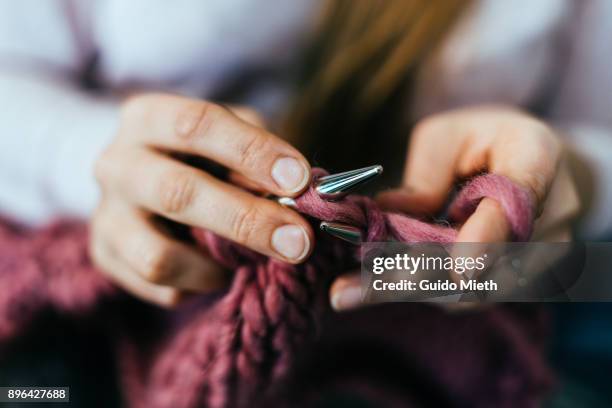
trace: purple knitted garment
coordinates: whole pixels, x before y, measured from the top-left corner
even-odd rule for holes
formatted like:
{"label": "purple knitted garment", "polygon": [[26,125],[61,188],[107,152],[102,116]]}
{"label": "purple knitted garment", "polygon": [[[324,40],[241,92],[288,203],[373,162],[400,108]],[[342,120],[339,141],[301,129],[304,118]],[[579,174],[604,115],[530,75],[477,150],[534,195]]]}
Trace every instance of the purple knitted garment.
{"label": "purple knitted garment", "polygon": [[[204,230],[193,230],[194,239],[217,261],[234,272],[233,284],[218,300],[205,296],[170,313],[163,330],[144,339],[133,332],[130,314],[120,314],[109,329],[117,342],[118,363],[126,402],[132,407],[187,408],[191,407],[308,406],[339,395],[368,400],[373,406],[392,407],[420,406],[433,399],[450,406],[491,407],[536,407],[550,385],[551,377],[543,356],[543,322],[541,313],[526,313],[507,307],[492,307],[481,311],[451,314],[427,305],[411,304],[379,305],[344,314],[331,313],[327,299],[330,280],[355,263],[355,248],[327,236],[318,236],[314,253],[303,265],[291,265],[261,256]],[[124,297],[123,293],[92,267],[87,254],[87,227],[79,222],[62,221],[36,231],[0,224],[0,344],[19,337],[39,313],[50,308],[68,317],[87,318],[96,323],[99,311]],[[404,215],[381,212],[371,199],[354,195],[338,202],[323,201],[311,189],[296,199],[298,210],[313,219],[348,223],[365,229],[369,241],[392,239],[408,242],[452,242],[457,235],[453,228],[428,224]],[[456,223],[465,220],[484,196],[497,200],[506,213],[516,240],[528,240],[534,215],[528,193],[500,175],[482,175],[469,182],[452,204],[449,212]]]}

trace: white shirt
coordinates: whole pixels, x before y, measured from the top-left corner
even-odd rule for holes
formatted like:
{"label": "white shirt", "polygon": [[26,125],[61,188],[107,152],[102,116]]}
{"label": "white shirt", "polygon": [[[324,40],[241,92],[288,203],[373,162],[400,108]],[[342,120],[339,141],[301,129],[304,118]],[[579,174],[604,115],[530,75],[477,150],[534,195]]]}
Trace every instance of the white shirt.
{"label": "white shirt", "polygon": [[[99,197],[92,171],[94,160],[113,135],[117,125],[118,95],[133,90],[165,90],[201,98],[211,98],[226,87],[254,72],[280,73],[297,60],[321,4],[310,0],[177,0],[170,2],[159,0],[0,0],[0,213],[30,224],[38,224],[58,216],[89,216]],[[612,161],[607,157],[612,151],[612,18],[612,2],[605,0],[480,0],[464,15],[435,58],[425,67],[418,82],[414,115],[419,116],[453,107],[490,101],[529,108],[546,96],[550,99],[542,118],[566,131],[575,146],[589,158],[598,179],[596,203],[584,227],[593,237],[612,229],[612,209],[605,204],[612,201]],[[269,75],[255,82],[253,97],[243,101],[272,115],[289,95],[282,75]],[[79,84],[84,72],[94,72],[102,92],[87,91]]]}

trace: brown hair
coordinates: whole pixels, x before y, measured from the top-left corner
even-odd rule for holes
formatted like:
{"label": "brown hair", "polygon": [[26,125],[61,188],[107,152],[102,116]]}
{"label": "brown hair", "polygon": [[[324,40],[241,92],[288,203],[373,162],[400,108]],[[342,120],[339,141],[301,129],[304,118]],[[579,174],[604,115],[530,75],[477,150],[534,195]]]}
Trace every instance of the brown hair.
{"label": "brown hair", "polygon": [[[299,95],[283,130],[315,163],[339,168],[350,161],[349,166],[371,163],[380,146],[391,147],[391,136],[387,137],[399,123],[398,113],[416,70],[437,45],[465,7],[470,3],[466,0],[329,0],[320,21],[320,26],[310,52],[306,55],[299,87]],[[380,143],[381,133],[374,138],[373,132],[383,132],[385,143]]]}

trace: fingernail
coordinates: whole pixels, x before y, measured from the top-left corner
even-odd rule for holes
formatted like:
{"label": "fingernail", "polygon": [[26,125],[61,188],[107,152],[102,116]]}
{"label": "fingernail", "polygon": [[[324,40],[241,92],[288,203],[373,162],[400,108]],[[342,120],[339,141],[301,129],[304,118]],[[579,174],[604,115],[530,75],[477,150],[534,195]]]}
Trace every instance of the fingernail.
{"label": "fingernail", "polygon": [[277,228],[272,235],[272,246],[279,254],[288,259],[293,260],[300,260],[306,256],[310,248],[310,244],[308,236],[302,227],[295,225],[286,225]]}
{"label": "fingernail", "polygon": [[331,300],[332,306],[335,310],[340,311],[345,310],[352,309],[360,305],[362,300],[361,291],[360,286],[349,286],[341,290],[340,290],[333,295]]}
{"label": "fingernail", "polygon": [[308,172],[305,166],[296,159],[289,157],[285,157],[277,160],[272,167],[272,177],[278,185],[282,189],[289,193],[297,192],[304,188],[308,180]]}

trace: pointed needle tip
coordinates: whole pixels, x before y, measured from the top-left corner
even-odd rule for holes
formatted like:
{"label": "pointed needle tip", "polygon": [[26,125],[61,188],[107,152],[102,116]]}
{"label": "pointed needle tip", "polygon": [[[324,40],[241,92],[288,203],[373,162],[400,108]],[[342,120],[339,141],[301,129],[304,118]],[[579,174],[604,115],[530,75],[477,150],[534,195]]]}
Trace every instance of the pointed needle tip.
{"label": "pointed needle tip", "polygon": [[335,223],[322,221],[320,224],[320,229],[325,232],[334,237],[344,240],[353,244],[358,245],[362,242],[362,235],[361,230],[357,228],[352,226],[339,223]]}
{"label": "pointed needle tip", "polygon": [[326,176],[319,179],[317,183],[316,189],[318,193],[322,198],[331,200],[341,198],[349,192],[368,182],[379,175],[383,172],[383,167],[380,165],[374,165],[368,167]]}

